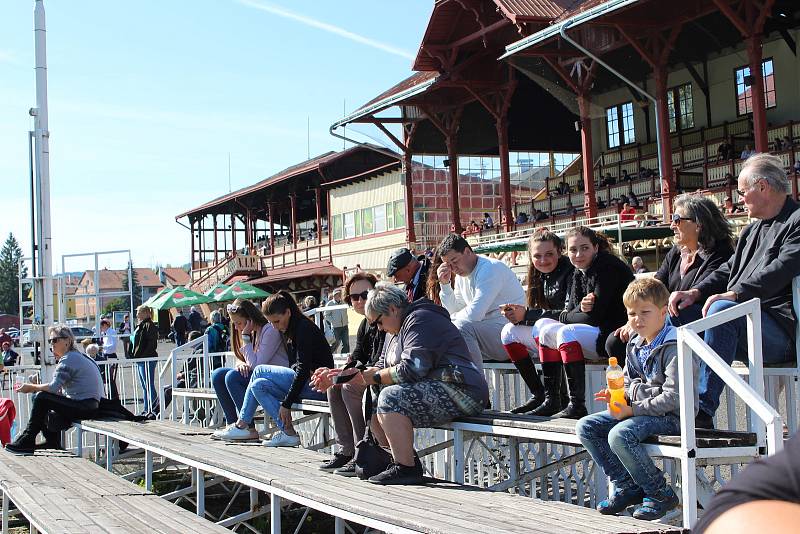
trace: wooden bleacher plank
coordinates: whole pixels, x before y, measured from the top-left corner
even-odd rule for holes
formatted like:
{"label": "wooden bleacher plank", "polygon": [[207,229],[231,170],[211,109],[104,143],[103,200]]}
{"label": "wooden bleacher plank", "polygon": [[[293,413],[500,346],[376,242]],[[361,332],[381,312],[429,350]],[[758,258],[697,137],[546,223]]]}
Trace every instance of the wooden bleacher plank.
{"label": "wooden bleacher plank", "polygon": [[85,421],[82,426],[90,432],[110,433],[147,447],[156,447],[177,461],[187,460],[211,473],[249,479],[256,487],[275,490],[306,501],[398,527],[421,532],[444,533],[474,532],[477,528],[493,532],[577,532],[581,533],[650,532],[681,532],[680,528],[638,521],[631,518],[606,517],[588,508],[556,502],[547,502],[446,482],[417,486],[375,486],[365,482],[320,471],[318,465],[327,455],[304,449],[271,449],[252,444],[228,443],[210,439],[211,430],[199,429],[170,422],[152,421],[144,423]]}
{"label": "wooden bleacher plank", "polygon": [[0,487],[20,511],[26,517],[42,532],[70,534],[108,532],[131,534],[143,532],[229,532],[224,528],[203,519],[105,470],[91,462],[62,451],[41,450],[33,456],[16,456],[0,450]]}

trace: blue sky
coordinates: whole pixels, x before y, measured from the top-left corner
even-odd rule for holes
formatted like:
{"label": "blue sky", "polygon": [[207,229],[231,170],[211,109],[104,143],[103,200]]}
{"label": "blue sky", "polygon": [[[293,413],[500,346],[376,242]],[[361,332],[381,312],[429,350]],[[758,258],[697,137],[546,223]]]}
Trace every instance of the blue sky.
{"label": "blue sky", "polygon": [[[311,155],[342,148],[342,142],[328,135],[329,125],[408,75],[432,7],[432,0],[274,0],[138,0],[134,2],[46,0],[51,149],[51,180],[54,263],[60,267],[62,254],[131,248],[136,265],[181,264],[189,261],[189,233],[174,221],[175,215],[228,191],[228,152],[231,156],[232,189],[243,187],[307,158],[307,120],[309,116]],[[0,180],[3,202],[0,236],[12,231],[29,251],[27,131],[33,126],[27,110],[35,105],[33,29],[33,0],[0,0]],[[88,268],[73,261],[66,270]]]}

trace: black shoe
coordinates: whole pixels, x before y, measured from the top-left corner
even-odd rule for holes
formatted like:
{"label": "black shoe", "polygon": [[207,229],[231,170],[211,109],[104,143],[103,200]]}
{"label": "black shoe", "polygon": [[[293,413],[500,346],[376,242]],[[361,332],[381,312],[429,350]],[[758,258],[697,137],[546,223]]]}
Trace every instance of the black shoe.
{"label": "black shoe", "polygon": [[553,417],[556,418],[579,419],[589,414],[584,404],[575,404],[570,401],[566,408],[554,414]]}
{"label": "black shoe", "polygon": [[35,445],[31,445],[27,443],[21,443],[17,442],[6,444],[5,450],[13,454],[22,456],[33,455],[35,450]]}
{"label": "black shoe", "polygon": [[320,470],[327,471],[331,472],[342,467],[352,460],[353,456],[351,455],[346,455],[339,453],[335,453],[333,458],[327,461],[322,463],[319,468]]}
{"label": "black shoe", "polygon": [[713,416],[710,416],[701,410],[696,416],[695,421],[695,428],[702,429],[709,429],[713,430],[714,428]]}
{"label": "black shoe", "polygon": [[355,460],[350,460],[347,464],[342,467],[337,469],[332,472],[336,475],[339,475],[347,477],[354,477],[357,475],[355,469]]}
{"label": "black shoe", "polygon": [[532,395],[526,403],[511,410],[511,413],[518,414],[529,412],[539,407],[545,400],[545,390],[540,379],[532,359],[526,358],[513,363],[519,371],[521,377],[530,390]]}
{"label": "black shoe", "polygon": [[563,368],[562,362],[544,362],[542,365],[545,399],[543,403],[535,409],[530,412],[529,415],[542,416],[550,416],[558,412],[562,409],[561,398],[561,391]]}
{"label": "black shoe", "polygon": [[368,482],[381,485],[418,485],[423,484],[424,480],[422,465],[415,459],[415,466],[406,466],[395,463],[390,464],[386,470],[379,474],[369,478]]}

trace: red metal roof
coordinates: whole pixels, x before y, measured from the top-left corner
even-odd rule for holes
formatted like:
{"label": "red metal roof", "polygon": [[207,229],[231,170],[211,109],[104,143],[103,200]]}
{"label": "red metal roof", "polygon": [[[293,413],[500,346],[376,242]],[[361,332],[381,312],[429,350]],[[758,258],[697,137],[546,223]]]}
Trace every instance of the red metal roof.
{"label": "red metal roof", "polygon": [[493,0],[504,14],[515,23],[531,20],[552,20],[558,17],[566,10],[572,8],[576,2],[575,0]]}
{"label": "red metal roof", "polygon": [[382,100],[387,99],[393,96],[416,86],[438,76],[437,71],[427,71],[425,72],[417,72],[397,84],[379,95],[359,108],[360,109],[366,108]]}
{"label": "red metal roof", "polygon": [[562,12],[553,22],[558,23],[568,19],[582,12],[608,2],[609,0],[576,0],[571,2],[572,6]]}
{"label": "red metal roof", "polygon": [[300,266],[270,272],[265,276],[251,280],[247,283],[256,285],[261,284],[269,284],[274,282],[311,277],[325,277],[330,276],[343,277],[343,271],[335,266],[328,264],[318,265]]}

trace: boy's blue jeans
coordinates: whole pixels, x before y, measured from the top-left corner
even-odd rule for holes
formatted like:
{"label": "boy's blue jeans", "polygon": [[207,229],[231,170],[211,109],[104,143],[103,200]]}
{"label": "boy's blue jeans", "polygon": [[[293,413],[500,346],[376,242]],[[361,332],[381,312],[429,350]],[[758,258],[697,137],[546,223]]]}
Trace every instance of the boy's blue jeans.
{"label": "boy's blue jeans", "polygon": [[619,421],[605,411],[586,416],[579,420],[576,427],[576,432],[581,442],[597,464],[611,480],[618,491],[639,485],[647,496],[659,495],[666,487],[666,481],[664,475],[655,465],[641,445],[642,441],[655,434],[676,435],[680,433],[679,418],[673,415],[659,416],[635,416]]}
{"label": "boy's blue jeans", "polygon": [[[268,365],[259,365],[253,369],[250,380],[246,390],[242,407],[239,415],[239,419],[249,424],[253,421],[257,407],[259,403],[275,422],[281,431],[285,430],[284,426],[279,417],[279,411],[281,403],[287,395],[296,375],[292,368]],[[300,394],[302,399],[321,400],[326,400],[328,395],[313,390],[307,381]]]}

